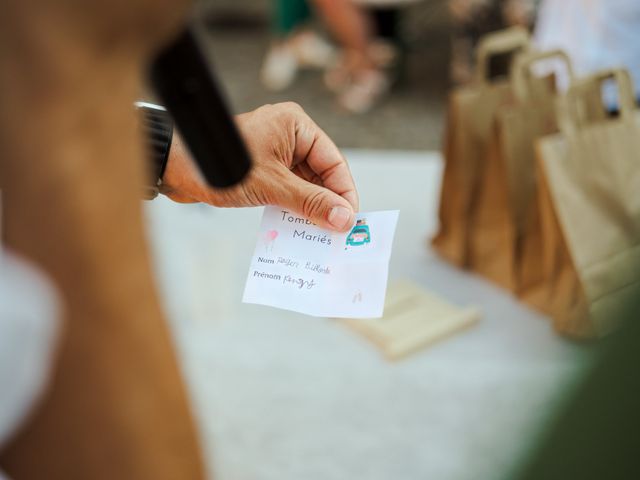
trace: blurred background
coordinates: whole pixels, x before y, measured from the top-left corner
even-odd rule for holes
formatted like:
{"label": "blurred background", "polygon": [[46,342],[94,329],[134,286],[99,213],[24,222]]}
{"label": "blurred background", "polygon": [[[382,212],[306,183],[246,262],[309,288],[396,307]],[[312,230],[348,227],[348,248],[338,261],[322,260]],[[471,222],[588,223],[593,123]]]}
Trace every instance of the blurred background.
{"label": "blurred background", "polygon": [[[339,2],[315,2],[311,0],[201,0],[198,14],[204,21],[210,54],[230,99],[233,110],[237,112],[249,111],[263,104],[290,101],[298,102],[340,147],[419,150],[440,148],[446,93],[451,83],[468,81],[472,46],[482,34],[510,23],[527,22],[534,2],[529,0],[503,2],[446,0],[366,0],[359,2],[370,31],[368,39],[374,52],[374,70],[381,73],[386,86],[362,85],[366,105],[348,108],[327,84],[341,71],[341,43],[332,32],[340,11],[332,11]],[[507,4],[522,5],[522,18],[506,20]],[[452,64],[453,50],[457,52],[457,63]],[[301,10],[300,20],[294,19]],[[346,29],[358,28],[347,24]]]}

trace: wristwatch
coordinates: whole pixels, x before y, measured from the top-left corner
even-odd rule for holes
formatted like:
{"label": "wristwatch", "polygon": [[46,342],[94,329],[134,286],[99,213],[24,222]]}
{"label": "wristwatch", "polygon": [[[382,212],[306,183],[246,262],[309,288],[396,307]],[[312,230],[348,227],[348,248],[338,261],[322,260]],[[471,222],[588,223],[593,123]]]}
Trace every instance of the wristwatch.
{"label": "wristwatch", "polygon": [[156,198],[160,191],[162,184],[162,180],[166,167],[172,140],[174,127],[172,118],[164,107],[152,103],[144,102],[135,102],[135,106],[141,115],[141,119],[146,141],[149,158],[151,162],[151,168],[147,169],[152,174],[147,184],[144,188],[143,197],[148,200]]}

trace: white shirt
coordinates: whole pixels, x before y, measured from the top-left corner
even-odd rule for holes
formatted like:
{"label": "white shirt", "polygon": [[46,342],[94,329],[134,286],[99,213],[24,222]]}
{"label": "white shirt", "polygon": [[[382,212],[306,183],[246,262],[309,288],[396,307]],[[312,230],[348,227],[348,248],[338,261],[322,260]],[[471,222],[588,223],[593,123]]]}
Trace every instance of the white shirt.
{"label": "white shirt", "polygon": [[30,412],[45,387],[53,361],[59,320],[59,303],[58,296],[51,282],[35,267],[0,247],[0,450]]}
{"label": "white shirt", "polygon": [[[634,82],[636,96],[640,96],[640,0],[543,0],[538,16],[534,37],[536,46],[542,50],[561,48],[568,54],[572,61],[577,76],[585,75],[601,69],[623,67],[628,68]],[[605,99],[606,103],[615,102],[615,88],[605,90]],[[558,69],[559,74],[565,73]],[[560,83],[566,84],[566,79]]]}

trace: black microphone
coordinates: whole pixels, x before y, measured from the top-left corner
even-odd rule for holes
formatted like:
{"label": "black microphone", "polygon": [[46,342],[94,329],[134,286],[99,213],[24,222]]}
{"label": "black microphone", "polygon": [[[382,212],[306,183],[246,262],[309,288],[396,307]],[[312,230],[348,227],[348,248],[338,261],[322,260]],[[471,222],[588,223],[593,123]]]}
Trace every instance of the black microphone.
{"label": "black microphone", "polygon": [[173,118],[204,178],[212,187],[227,187],[235,185],[243,179],[251,167],[250,157],[221,95],[212,69],[207,61],[197,38],[191,28],[187,28],[176,40],[160,53],[151,66],[151,82],[158,95]]}

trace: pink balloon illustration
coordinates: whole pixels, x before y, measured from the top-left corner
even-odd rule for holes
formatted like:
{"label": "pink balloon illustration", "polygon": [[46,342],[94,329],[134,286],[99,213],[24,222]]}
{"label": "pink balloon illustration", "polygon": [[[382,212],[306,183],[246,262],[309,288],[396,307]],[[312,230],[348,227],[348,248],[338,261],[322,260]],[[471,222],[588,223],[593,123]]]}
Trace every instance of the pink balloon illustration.
{"label": "pink balloon illustration", "polygon": [[267,252],[273,249],[273,246],[274,242],[278,235],[278,231],[276,230],[270,230],[266,232],[265,237],[265,249]]}

